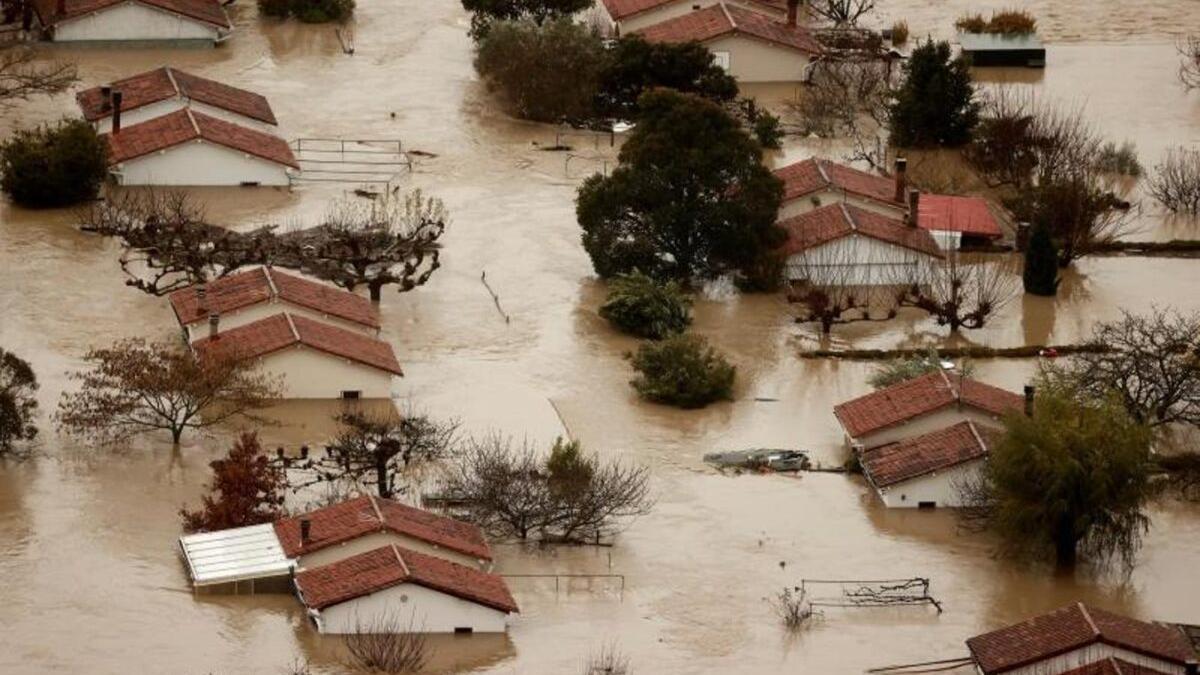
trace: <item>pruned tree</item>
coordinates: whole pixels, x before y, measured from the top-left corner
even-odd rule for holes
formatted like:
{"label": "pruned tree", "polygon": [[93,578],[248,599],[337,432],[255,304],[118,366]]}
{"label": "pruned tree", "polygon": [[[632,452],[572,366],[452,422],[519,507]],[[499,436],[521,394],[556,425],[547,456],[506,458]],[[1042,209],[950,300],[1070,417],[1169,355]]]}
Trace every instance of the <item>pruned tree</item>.
{"label": "pruned tree", "polygon": [[871,278],[873,265],[868,261],[857,259],[859,252],[857,246],[835,244],[812,247],[791,256],[787,264],[788,276],[794,280],[787,299],[799,306],[797,323],[819,323],[822,335],[829,335],[833,326],[859,322],[888,320],[895,317],[896,313],[892,295],[880,283],[891,279]]}
{"label": "pruned tree", "polygon": [[38,57],[38,52],[32,49],[17,47],[0,48],[0,109],[10,108],[20,101],[27,101],[37,96],[45,96],[57,94],[65,91],[78,81],[76,66],[72,63],[59,61],[49,62]]}
{"label": "pruned tree", "polygon": [[273,522],[283,515],[284,493],[287,486],[286,477],[270,460],[262,450],[256,432],[243,432],[224,458],[210,462],[213,478],[199,510],[193,511],[181,509],[184,531],[189,532],[203,532],[242,527]]}
{"label": "pruned tree", "polygon": [[810,11],[817,16],[832,22],[836,25],[856,26],[861,18],[875,10],[876,4],[875,0],[814,0],[808,5]]}
{"label": "pruned tree", "polygon": [[1154,175],[1149,179],[1148,188],[1152,196],[1171,212],[1194,214],[1200,213],[1200,151],[1189,149],[1181,146],[1168,151],[1162,162],[1156,165]]}
{"label": "pruned tree", "polygon": [[282,464],[294,475],[290,483],[295,490],[323,483],[348,483],[373,488],[381,498],[392,498],[406,493],[413,475],[424,467],[448,457],[456,446],[457,422],[440,422],[419,414],[389,415],[357,411],[343,412],[335,418],[342,428],[321,456],[302,458],[298,460],[283,459]]}
{"label": "pruned tree", "polygon": [[943,260],[919,267],[910,274],[908,283],[899,282],[896,297],[898,306],[917,308],[930,314],[939,326],[946,326],[955,334],[961,329],[981,329],[1008,302],[1016,295],[1016,276],[1010,265],[1000,260],[989,260],[984,257],[953,253]]}
{"label": "pruned tree", "polygon": [[33,370],[30,364],[11,352],[0,347],[0,458],[23,455],[18,451],[22,442],[34,439],[39,431],[35,423],[38,406],[36,395],[38,384]]}
{"label": "pruned tree", "polygon": [[261,422],[253,413],[280,396],[279,382],[257,370],[253,361],[233,358],[198,358],[174,343],[151,343],[139,337],[119,341],[108,347],[91,349],[83,358],[89,367],[70,376],[81,385],[78,390],[63,394],[56,416],[57,425],[67,433],[98,442],[116,442],[139,434],[167,430],[177,446],[185,430],[202,430],[238,417]]}
{"label": "pruned tree", "polygon": [[1180,81],[1188,88],[1200,88],[1200,35],[1191,35],[1181,41],[1178,48],[1181,58],[1179,73]]}

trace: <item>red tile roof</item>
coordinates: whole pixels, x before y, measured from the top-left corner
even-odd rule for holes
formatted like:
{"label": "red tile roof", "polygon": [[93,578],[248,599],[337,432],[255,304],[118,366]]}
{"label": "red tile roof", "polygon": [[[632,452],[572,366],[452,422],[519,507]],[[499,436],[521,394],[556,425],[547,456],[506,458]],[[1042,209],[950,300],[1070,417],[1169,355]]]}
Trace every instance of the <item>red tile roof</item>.
{"label": "red tile roof", "polygon": [[[136,0],[140,3],[158,9],[190,18],[222,28],[233,28],[220,0]],[[66,12],[60,15],[57,10],[59,0],[34,0],[33,5],[41,24],[47,26],[63,21],[73,19],[129,2],[134,0],[64,0]]]}
{"label": "red tile roof", "polygon": [[1066,671],[1061,675],[1169,675],[1162,671],[1133,663],[1125,660],[1113,657],[1109,657],[1099,661]]}
{"label": "red tile roof", "polygon": [[301,345],[397,375],[403,375],[391,345],[383,341],[352,331],[285,312],[221,332],[217,336],[203,338],[193,343],[192,348],[200,358],[259,358],[289,347]]}
{"label": "red tile roof", "polygon": [[[693,0],[603,0],[603,4],[611,17],[615,20],[620,21],[639,14],[671,4],[683,2],[689,2]],[[770,9],[783,12],[787,10],[787,0],[748,0],[748,2]]]}
{"label": "red tile roof", "polygon": [[[304,514],[283,519],[274,524],[275,529],[286,555],[296,557],[376,532],[391,531],[482,560],[492,560],[492,554],[482,532],[477,526],[385,499],[371,496],[364,496]],[[310,539],[307,543],[301,542],[299,521],[306,518],[310,523]]]}
{"label": "red tile roof", "polygon": [[985,199],[977,197],[954,196],[931,194],[921,194],[918,208],[919,214],[918,223],[921,228],[928,230],[959,232],[969,235],[996,238],[1002,237],[1002,229],[992,213]]}
{"label": "red tile roof", "polygon": [[374,304],[362,296],[324,284],[268,268],[257,268],[218,279],[207,284],[205,301],[201,302],[197,285],[170,293],[168,298],[181,325],[187,325],[207,320],[208,315],[213,312],[223,314],[276,299],[321,313],[372,328],[380,328],[379,314]]}
{"label": "red tile roof", "polygon": [[907,204],[894,201],[895,191],[894,179],[869,173],[824,159],[812,158],[783,167],[774,171],[775,176],[784,182],[784,203],[824,190],[842,191],[893,206],[903,208]]}
{"label": "red tile roof", "polygon": [[[122,111],[129,111],[154,103],[177,97],[200,102],[270,124],[277,124],[276,119],[267,100],[261,95],[171,68],[164,67],[112,82],[111,88],[122,93]],[[111,116],[112,112],[103,99],[101,87],[94,87],[77,93],[76,98],[85,118],[91,122]]]}
{"label": "red tile roof", "polygon": [[988,430],[978,429],[972,422],[964,421],[946,428],[865,451],[861,459],[864,473],[875,487],[882,488],[956,466],[986,456],[989,451]]}
{"label": "red tile roof", "polygon": [[412,583],[505,612],[519,612],[518,607],[502,577],[394,545],[379,548],[326,565],[299,572],[295,578],[296,588],[306,606],[319,610],[405,583]]}
{"label": "red tile roof", "polygon": [[968,639],[967,645],[984,675],[1006,672],[1093,644],[1100,643],[1180,665],[1195,659],[1196,655],[1189,642],[1178,628],[1161,624],[1144,622],[1076,603],[1014,625]]}
{"label": "red tile roof", "polygon": [[780,221],[778,225],[786,230],[789,236],[782,251],[787,255],[798,253],[832,241],[856,234],[940,258],[942,253],[932,235],[925,230],[904,225],[901,221],[868,211],[846,203],[837,203],[821,207],[797,216]]}
{"label": "red tile roof", "polygon": [[185,108],[165,115],[123,128],[116,134],[111,133],[102,135],[108,141],[111,164],[122,163],[148,154],[173,147],[192,140],[203,140],[296,169],[300,168],[290,148],[284,140],[276,136],[248,128]]}
{"label": "red tile roof", "polygon": [[961,400],[963,404],[994,415],[1003,415],[1009,411],[1022,409],[1024,402],[1023,396],[969,378],[949,375],[941,370],[896,384],[835,406],[834,413],[848,435],[855,438],[891,427],[936,411],[960,401],[959,385],[961,381]]}
{"label": "red tile roof", "polygon": [[732,34],[744,35],[788,48],[812,54],[822,53],[821,46],[806,28],[799,26],[791,26],[754,11],[737,6],[719,3],[647,27],[634,32],[652,42],[679,43],[692,41],[704,42]]}

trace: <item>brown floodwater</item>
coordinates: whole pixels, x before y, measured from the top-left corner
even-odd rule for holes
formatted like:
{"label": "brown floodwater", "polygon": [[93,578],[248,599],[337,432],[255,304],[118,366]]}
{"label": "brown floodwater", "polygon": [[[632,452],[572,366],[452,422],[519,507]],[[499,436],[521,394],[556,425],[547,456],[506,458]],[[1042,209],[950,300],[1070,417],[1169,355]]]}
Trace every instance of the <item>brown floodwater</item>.
{"label": "brown floodwater", "polygon": [[[332,27],[260,24],[249,2],[234,9],[238,33],[218,50],[47,49],[78,61],[87,86],[166,63],[261,92],[270,98],[287,137],[397,138],[428,153],[398,185],[423,188],[445,200],[454,220],[445,237],[444,265],[427,286],[409,294],[384,294],[384,329],[405,367],[403,404],[460,420],[470,433],[495,431],[542,444],[566,432],[600,453],[649,465],[657,501],[654,511],[621,534],[613,548],[531,550],[499,544],[501,571],[517,574],[617,574],[625,581],[512,580],[522,611],[506,636],[436,639],[434,672],[576,673],[588,652],[616,642],[640,673],[841,673],[890,664],[960,656],[969,635],[1078,599],[1141,616],[1199,623],[1200,508],[1176,504],[1158,506],[1137,567],[1128,578],[1082,571],[1071,579],[994,558],[987,538],[959,534],[948,513],[899,513],[882,510],[858,479],[835,475],[726,477],[703,466],[703,452],[760,445],[804,447],[826,463],[842,460],[831,403],[865,392],[869,364],[800,360],[796,352],[822,342],[810,327],[796,326],[781,299],[714,294],[698,302],[696,328],[723,348],[740,369],[737,400],[694,412],[645,405],[633,396],[623,355],[635,342],[614,334],[595,313],[603,293],[579,244],[572,197],[580,179],[614,158],[605,138],[571,136],[572,157],[538,149],[555,141],[553,129],[512,120],[499,111],[473,75],[466,17],[454,1],[360,0],[353,57],[342,54]],[[157,437],[113,449],[87,447],[55,435],[45,414],[38,460],[0,468],[0,673],[276,673],[299,657],[323,672],[346,672],[338,642],[316,636],[293,600],[285,596],[193,597],[176,554],[179,506],[195,502],[230,434],[188,439],[177,454]],[[914,34],[948,35],[959,11],[1018,5],[1037,13],[1050,49],[1047,70],[977,73],[985,82],[1013,81],[1079,106],[1106,135],[1136,143],[1148,168],[1171,146],[1200,142],[1200,93],[1187,94],[1175,81],[1175,38],[1200,26],[1200,3],[1193,0],[930,2],[884,0],[883,16],[907,19]],[[166,303],[123,287],[115,244],[76,232],[67,211],[29,212],[0,202],[0,344],[32,361],[40,377],[43,412],[49,414],[87,346],[134,334],[165,338],[176,334]],[[1078,264],[1057,299],[1015,299],[988,327],[961,340],[992,345],[1073,341],[1101,320],[1153,303],[1200,311],[1200,262],[1184,259],[1096,258]],[[927,576],[947,610],[833,610],[800,635],[785,635],[763,598],[803,577],[868,577]],[[345,186],[303,185],[294,190],[197,190],[212,220],[238,227],[313,222]],[[906,315],[893,322],[839,327],[830,342],[839,346],[945,345],[947,337],[928,319]],[[283,404],[273,412],[282,425],[263,431],[270,445],[318,441],[329,433],[334,403]],[[1136,219],[1140,238],[1200,237],[1196,221],[1170,219],[1146,202]],[[74,112],[70,95],[13,109],[0,118],[0,132]],[[1033,371],[1031,361],[978,363],[980,377],[1016,389]],[[775,162],[836,150],[835,145],[792,139]],[[478,278],[484,270],[510,321],[501,316]]]}

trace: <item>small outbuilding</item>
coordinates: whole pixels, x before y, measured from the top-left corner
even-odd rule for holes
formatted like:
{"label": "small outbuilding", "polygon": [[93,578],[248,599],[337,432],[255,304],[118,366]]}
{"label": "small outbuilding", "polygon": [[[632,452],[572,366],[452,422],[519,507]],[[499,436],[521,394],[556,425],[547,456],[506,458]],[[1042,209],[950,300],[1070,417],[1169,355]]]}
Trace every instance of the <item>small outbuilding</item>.
{"label": "small outbuilding", "polygon": [[967,58],[973,67],[1019,67],[1044,68],[1046,64],[1046,51],[1039,37],[1033,33],[1018,35],[1012,35],[985,33],[959,33],[958,37],[963,57]]}
{"label": "small outbuilding", "polygon": [[[718,4],[722,0],[602,0],[601,5],[607,14],[616,34],[630,33],[703,8]],[[731,4],[762,13],[775,20],[784,21],[788,15],[787,0],[724,0]]]}
{"label": "small outbuilding", "polygon": [[958,507],[962,505],[961,487],[976,477],[996,439],[996,431],[965,420],[946,428],[863,451],[859,458],[865,477],[887,508],[915,508]]}
{"label": "small outbuilding", "polygon": [[[943,250],[957,250],[964,247],[973,247],[990,245],[1003,237],[1003,231],[987,200],[979,197],[942,195],[938,194],[919,194],[915,190],[910,192],[910,199],[915,203],[919,227],[931,233]],[[910,204],[911,210],[915,204]]]}
{"label": "small outbuilding", "polygon": [[202,592],[248,593],[265,592],[287,593],[291,588],[291,577],[297,563],[286,555],[271,523],[252,526],[185,535],[180,538],[180,547],[195,590]]}
{"label": "small outbuilding", "polygon": [[48,40],[59,42],[113,43],[144,42],[194,43],[211,46],[228,38],[234,28],[220,0],[32,0],[34,28]]}
{"label": "small outbuilding", "polygon": [[215,325],[212,334],[192,343],[191,348],[198,358],[255,359],[264,373],[282,379],[283,399],[390,399],[393,378],[403,374],[390,344],[378,339],[303,316],[283,312],[224,332]]}
{"label": "small outbuilding", "polygon": [[282,310],[341,328],[377,337],[380,327],[379,312],[375,305],[365,297],[325,284],[267,267],[261,267],[233,274],[202,285],[196,285],[173,292],[167,297],[188,343],[221,329],[228,330],[274,316]]}
{"label": "small outbuilding", "polygon": [[779,212],[779,220],[785,220],[831,204],[843,203],[897,220],[903,220],[907,213],[907,186],[903,160],[898,161],[896,175],[890,178],[867,172],[826,159],[812,158],[781,167],[772,173],[784,183],[784,193]]}
{"label": "small outbuilding", "polygon": [[119,99],[121,123],[127,126],[138,124],[189,107],[203,114],[273,134],[278,121],[267,99],[259,94],[185,72],[175,68],[163,67],[79,92],[75,97],[85,119],[94,125],[100,133],[111,132],[115,101]]}
{"label": "small outbuilding", "polygon": [[502,577],[391,544],[361,553],[330,564],[301,571],[295,577],[296,593],[320,633],[335,634],[411,631],[425,633],[497,633],[506,631],[508,615],[519,612],[518,607]]}

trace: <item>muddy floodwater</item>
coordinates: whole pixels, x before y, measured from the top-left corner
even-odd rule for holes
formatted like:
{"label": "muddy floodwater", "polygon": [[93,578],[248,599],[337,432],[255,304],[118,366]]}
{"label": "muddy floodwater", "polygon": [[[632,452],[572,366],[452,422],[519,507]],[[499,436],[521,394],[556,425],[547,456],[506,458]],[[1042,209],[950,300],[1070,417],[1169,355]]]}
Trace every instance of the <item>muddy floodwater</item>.
{"label": "muddy floodwater", "polygon": [[[232,8],[238,30],[227,44],[212,50],[46,49],[77,61],[87,87],[165,64],[263,93],[271,100],[285,137],[394,138],[427,153],[399,183],[443,198],[451,214],[441,269],[417,292],[383,294],[384,331],[405,369],[400,396],[430,414],[459,418],[469,432],[495,431],[542,444],[568,432],[590,449],[650,466],[657,505],[607,548],[531,550],[499,544],[500,571],[512,574],[612,574],[591,580],[512,579],[521,611],[506,636],[437,638],[432,672],[576,674],[586,654],[610,642],[629,655],[636,673],[852,673],[876,666],[963,656],[965,637],[1077,599],[1146,618],[1200,623],[1200,508],[1176,504],[1158,506],[1137,567],[1128,578],[1083,570],[1071,578],[993,558],[987,537],[959,534],[948,512],[885,512],[857,478],[828,474],[729,477],[718,474],[699,461],[704,452],[758,446],[803,447],[827,464],[843,460],[831,404],[866,391],[867,364],[802,360],[796,353],[820,342],[779,297],[713,294],[698,301],[696,329],[714,340],[740,368],[736,401],[686,413],[637,401],[623,356],[636,342],[617,335],[596,315],[603,292],[582,249],[573,212],[574,190],[582,178],[615,159],[607,137],[569,136],[570,155],[540,150],[556,141],[553,128],[514,121],[500,111],[473,74],[467,19],[455,0],[360,0],[351,56],[345,55],[332,28],[260,23],[251,1]],[[232,429],[211,438],[192,437],[176,454],[157,437],[114,449],[89,448],[55,435],[48,417],[86,348],[126,336],[170,337],[177,333],[168,305],[124,286],[114,243],[78,233],[68,211],[28,212],[0,202],[0,344],[31,361],[42,384],[40,458],[0,468],[0,673],[276,673],[299,657],[321,672],[347,672],[337,640],[319,638],[289,596],[193,597],[176,551],[180,505],[195,503]],[[1049,50],[1046,70],[978,73],[983,82],[1015,81],[1080,107],[1107,136],[1134,142],[1147,169],[1170,147],[1200,143],[1200,93],[1187,94],[1176,82],[1175,39],[1200,27],[1197,0],[880,1],[880,24],[905,17],[915,35],[949,36],[956,15],[965,10],[1025,6],[1037,15]],[[1200,260],[1102,257],[1079,263],[1056,300],[1016,298],[987,329],[965,335],[968,342],[1000,346],[1077,340],[1099,321],[1154,303],[1200,311]],[[946,609],[831,610],[797,636],[784,633],[763,598],[800,578],[928,577]],[[313,222],[346,186],[322,184],[293,189],[196,190],[212,221],[233,226]],[[903,315],[893,322],[837,328],[833,344],[862,346],[945,345],[947,337],[929,320]],[[333,404],[295,403],[274,410],[282,425],[262,432],[271,445],[319,441],[329,433]],[[1166,217],[1145,199],[1133,239],[1200,238],[1200,224]],[[66,95],[16,108],[0,117],[0,133],[74,112],[73,97]],[[980,378],[1019,389],[1036,364],[990,360],[977,365]],[[793,138],[772,161],[789,161],[828,149]],[[484,270],[508,322],[479,280]]]}

